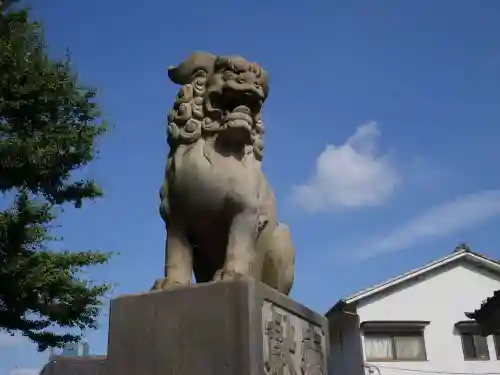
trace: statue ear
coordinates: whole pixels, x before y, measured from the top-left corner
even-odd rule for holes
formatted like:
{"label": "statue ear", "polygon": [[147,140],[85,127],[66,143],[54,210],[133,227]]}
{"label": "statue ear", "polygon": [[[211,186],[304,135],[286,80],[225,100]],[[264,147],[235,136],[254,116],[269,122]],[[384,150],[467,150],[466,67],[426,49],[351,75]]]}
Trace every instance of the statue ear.
{"label": "statue ear", "polygon": [[182,85],[192,82],[194,73],[199,70],[203,70],[209,74],[213,72],[216,56],[208,53],[202,52],[194,52],[186,59],[177,66],[172,66],[168,68],[168,75],[171,81],[177,84]]}
{"label": "statue ear", "polygon": [[260,78],[262,87],[264,92],[266,99],[269,93],[269,76],[267,72],[268,71],[262,70],[262,73]]}

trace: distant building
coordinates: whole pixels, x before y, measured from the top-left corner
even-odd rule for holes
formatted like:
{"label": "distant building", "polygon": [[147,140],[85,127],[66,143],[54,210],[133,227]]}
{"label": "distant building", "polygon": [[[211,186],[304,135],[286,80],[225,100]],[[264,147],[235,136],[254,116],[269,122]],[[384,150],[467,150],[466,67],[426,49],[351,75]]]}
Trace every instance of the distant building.
{"label": "distant building", "polygon": [[330,337],[331,343],[329,375],[364,375],[369,374],[390,375],[467,374],[500,374],[500,332],[494,332],[490,337],[483,337],[481,327],[473,320],[465,320],[465,312],[472,306],[478,306],[480,302],[500,288],[500,263],[466,249],[460,249],[452,254],[390,280],[342,299],[327,314],[330,325]]}
{"label": "distant building", "polygon": [[[42,369],[39,375],[106,375],[106,355],[90,355],[90,346],[84,339],[80,342],[65,345],[62,349],[58,349],[59,354],[55,353],[56,349],[52,348],[49,350],[50,354],[49,361]],[[21,375],[37,375],[39,374],[18,374]]]}
{"label": "distant building", "polygon": [[[44,366],[39,375],[107,375],[106,370],[106,356],[89,355],[89,356],[68,357],[62,356],[56,356]],[[36,374],[19,374],[22,375],[38,375]]]}
{"label": "distant building", "polygon": [[88,343],[89,342],[84,341],[82,344],[82,356],[89,356],[90,354],[90,347]]}
{"label": "distant building", "polygon": [[80,343],[68,343],[63,347],[61,355],[64,356],[68,357],[71,356],[79,356]]}
{"label": "distant building", "polygon": [[67,343],[57,354],[56,349],[52,348],[49,349],[49,361],[57,357],[86,357],[90,355],[90,347],[87,341],[84,340],[76,343]]}

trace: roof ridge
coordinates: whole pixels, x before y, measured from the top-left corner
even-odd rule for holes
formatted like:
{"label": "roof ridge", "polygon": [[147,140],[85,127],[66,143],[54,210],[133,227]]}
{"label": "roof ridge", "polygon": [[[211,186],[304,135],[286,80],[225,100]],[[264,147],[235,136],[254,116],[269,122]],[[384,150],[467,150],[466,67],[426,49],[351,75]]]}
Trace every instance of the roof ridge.
{"label": "roof ridge", "polygon": [[351,300],[356,300],[363,297],[363,295],[371,292],[378,293],[377,289],[383,290],[384,286],[388,286],[391,284],[406,281],[403,279],[410,279],[414,274],[418,274],[424,272],[428,269],[439,266],[440,263],[447,264],[450,262],[457,260],[463,257],[470,256],[476,257],[485,262],[491,262],[500,267],[500,262],[489,258],[473,251],[465,244],[459,244],[452,253],[447,254],[447,255],[427,263],[419,267],[412,269],[397,276],[387,279],[372,286],[364,288],[350,295],[339,300],[339,305],[347,303]]}

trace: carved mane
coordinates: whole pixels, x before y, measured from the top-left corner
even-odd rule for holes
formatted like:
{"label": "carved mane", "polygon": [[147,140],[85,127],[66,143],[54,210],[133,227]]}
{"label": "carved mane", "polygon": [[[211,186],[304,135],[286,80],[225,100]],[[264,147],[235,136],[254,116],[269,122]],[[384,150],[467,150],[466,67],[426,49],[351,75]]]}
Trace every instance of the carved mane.
{"label": "carved mane", "polygon": [[[267,97],[268,89],[267,74],[258,64],[248,62],[239,56],[216,56],[202,52],[195,52],[177,66],[168,68],[168,75],[172,82],[182,85],[175,99],[173,107],[169,112],[168,119],[167,141],[170,148],[170,155],[172,155],[180,145],[186,145],[194,143],[201,139],[206,139],[214,136],[221,129],[220,120],[221,114],[217,109],[206,105],[206,96],[210,93],[210,89],[214,82],[214,75],[227,67],[233,67],[237,63],[245,65],[246,69],[263,78],[264,85],[263,89]],[[252,144],[247,152],[252,152],[257,160],[261,161],[263,157],[264,145],[263,141],[264,127],[260,111],[255,118],[251,136]]]}

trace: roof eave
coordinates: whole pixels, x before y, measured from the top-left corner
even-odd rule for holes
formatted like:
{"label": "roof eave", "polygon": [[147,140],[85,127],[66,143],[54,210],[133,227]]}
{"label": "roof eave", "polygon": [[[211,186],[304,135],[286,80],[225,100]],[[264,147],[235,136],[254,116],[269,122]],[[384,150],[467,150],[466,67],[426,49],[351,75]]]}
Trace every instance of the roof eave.
{"label": "roof eave", "polygon": [[349,297],[339,300],[329,311],[333,310],[340,304],[349,305],[389,289],[415,277],[428,272],[432,270],[461,259],[471,257],[475,260],[482,263],[492,271],[500,274],[500,263],[477,253],[467,250],[460,250],[450,254],[442,258],[402,275],[384,282],[364,291],[359,292]]}

